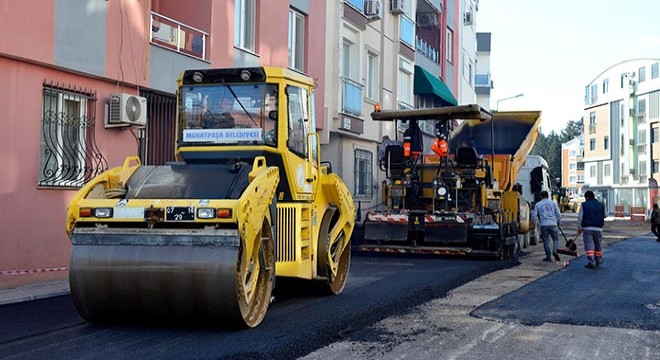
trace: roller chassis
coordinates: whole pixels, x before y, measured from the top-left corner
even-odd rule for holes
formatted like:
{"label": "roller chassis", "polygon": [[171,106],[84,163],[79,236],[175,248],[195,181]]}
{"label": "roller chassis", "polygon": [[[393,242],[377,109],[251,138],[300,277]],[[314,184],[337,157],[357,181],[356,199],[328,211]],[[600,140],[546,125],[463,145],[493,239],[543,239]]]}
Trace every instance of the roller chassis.
{"label": "roller chassis", "polygon": [[[276,277],[293,277],[310,280],[329,294],[339,294],[345,288],[350,264],[350,240],[354,223],[353,200],[343,181],[326,166],[320,166],[318,135],[312,132],[308,113],[297,123],[309,132],[302,148],[292,149],[288,138],[288,96],[295,96],[296,104],[309,99],[304,91],[311,91],[314,85],[311,79],[287,70],[272,68],[186,70],[179,80],[179,96],[191,100],[179,104],[191,107],[179,111],[176,154],[183,161],[159,166],[143,166],[137,157],[128,157],[122,166],[111,169],[91,180],[78,191],[69,204],[66,230],[71,238],[70,282],[73,301],[82,318],[93,322],[138,321],[201,323],[216,326],[255,327],[263,321],[271,300]],[[196,101],[209,99],[220,91],[238,101],[243,114],[235,119],[235,128],[199,129],[203,113],[195,115]],[[264,111],[265,103],[281,104],[281,110]],[[259,100],[242,103],[240,99],[251,96]],[[290,86],[303,90],[285,91]],[[199,82],[197,76],[210,79]]]}

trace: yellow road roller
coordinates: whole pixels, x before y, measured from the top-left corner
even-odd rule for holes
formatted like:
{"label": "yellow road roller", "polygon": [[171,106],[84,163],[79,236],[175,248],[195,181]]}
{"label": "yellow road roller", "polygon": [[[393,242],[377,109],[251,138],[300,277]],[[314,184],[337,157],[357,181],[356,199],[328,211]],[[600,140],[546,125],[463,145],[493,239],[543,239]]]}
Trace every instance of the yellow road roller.
{"label": "yellow road roller", "polygon": [[350,193],[340,177],[332,172],[330,164],[321,161],[319,136],[315,131],[313,80],[291,70],[268,67],[243,68],[187,70],[179,76],[177,97],[176,162],[158,166],[142,165],[137,157],[128,157],[121,166],[108,170],[83,186],[69,203],[66,230],[72,241],[69,279],[73,303],[83,318],[93,322],[142,319],[204,323],[224,326],[255,327],[263,320],[271,300],[276,276],[306,279],[329,294],[339,294],[345,286],[350,264],[350,240],[354,224],[354,204]]}

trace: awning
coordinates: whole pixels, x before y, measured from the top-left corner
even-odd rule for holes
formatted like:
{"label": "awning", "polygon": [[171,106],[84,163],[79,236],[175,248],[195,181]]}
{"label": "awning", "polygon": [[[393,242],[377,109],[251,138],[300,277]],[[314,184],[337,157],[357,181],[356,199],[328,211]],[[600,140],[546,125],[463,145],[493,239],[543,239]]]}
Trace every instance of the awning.
{"label": "awning", "polygon": [[414,94],[431,94],[438,97],[449,105],[454,106],[458,105],[457,101],[448,87],[437,77],[417,65],[415,66],[414,83]]}

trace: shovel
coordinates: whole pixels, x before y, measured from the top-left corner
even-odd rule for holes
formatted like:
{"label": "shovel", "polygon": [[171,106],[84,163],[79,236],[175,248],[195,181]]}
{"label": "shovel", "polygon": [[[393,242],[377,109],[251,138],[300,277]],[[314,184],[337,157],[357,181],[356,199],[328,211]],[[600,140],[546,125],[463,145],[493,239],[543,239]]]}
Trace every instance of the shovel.
{"label": "shovel", "polygon": [[560,248],[558,249],[558,253],[577,257],[578,256],[577,249],[577,245],[575,241],[576,237],[577,239],[578,234],[576,234],[575,238],[569,240],[559,225],[558,227],[565,240],[565,248]]}

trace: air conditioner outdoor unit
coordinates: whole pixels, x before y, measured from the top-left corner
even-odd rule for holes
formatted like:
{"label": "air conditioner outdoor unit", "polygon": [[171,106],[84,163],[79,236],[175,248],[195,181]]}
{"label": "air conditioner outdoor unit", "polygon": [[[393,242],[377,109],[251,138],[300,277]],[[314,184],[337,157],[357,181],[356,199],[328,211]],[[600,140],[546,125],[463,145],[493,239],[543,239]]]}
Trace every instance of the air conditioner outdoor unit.
{"label": "air conditioner outdoor unit", "polygon": [[131,126],[131,125],[140,126],[146,126],[147,102],[146,98],[131,94],[121,93],[119,94],[113,94],[110,96],[108,116],[106,118],[106,127]]}
{"label": "air conditioner outdoor unit", "polygon": [[381,15],[381,12],[382,4],[381,0],[366,0],[364,3],[364,13],[368,16],[370,20],[375,20],[380,19]]}
{"label": "air conditioner outdoor unit", "polygon": [[471,12],[465,12],[464,15],[464,25],[472,25],[473,23],[473,13]]}
{"label": "air conditioner outdoor unit", "polygon": [[419,16],[418,23],[419,27],[425,27],[429,28],[433,27],[437,27],[438,23],[437,17],[438,16],[433,13],[429,14],[428,13],[424,13]]}
{"label": "air conditioner outdoor unit", "polygon": [[403,0],[390,0],[390,10],[392,14],[405,14]]}

